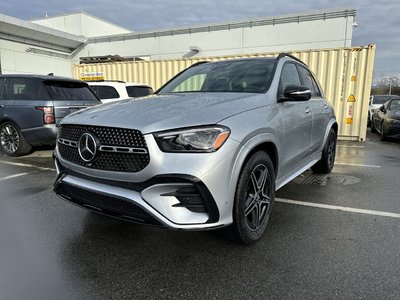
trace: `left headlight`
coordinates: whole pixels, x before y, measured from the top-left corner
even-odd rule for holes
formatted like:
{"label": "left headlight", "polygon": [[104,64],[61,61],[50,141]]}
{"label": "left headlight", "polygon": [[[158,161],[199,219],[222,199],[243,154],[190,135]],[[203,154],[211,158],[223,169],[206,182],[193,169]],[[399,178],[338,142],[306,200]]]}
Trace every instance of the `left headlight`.
{"label": "left headlight", "polygon": [[182,129],[170,131],[155,133],[154,136],[160,148],[164,152],[216,152],[225,142],[228,139],[230,132],[229,128],[222,126],[208,126],[206,127],[201,127]]}

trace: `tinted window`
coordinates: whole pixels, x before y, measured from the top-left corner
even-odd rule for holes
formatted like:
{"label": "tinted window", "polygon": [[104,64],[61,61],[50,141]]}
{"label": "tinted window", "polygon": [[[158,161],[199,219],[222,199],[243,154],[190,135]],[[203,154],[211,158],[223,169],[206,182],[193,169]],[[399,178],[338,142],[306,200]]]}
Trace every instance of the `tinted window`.
{"label": "tinted window", "polygon": [[299,66],[298,67],[299,71],[303,81],[303,85],[309,88],[312,96],[321,96],[321,94],[317,84],[311,73],[306,68]]}
{"label": "tinted window", "polygon": [[140,97],[149,95],[153,94],[153,92],[152,88],[144,86],[127,86],[126,89],[129,96],[130,97]]}
{"label": "tinted window", "polygon": [[97,85],[95,86],[90,86],[90,87],[100,99],[106,99],[119,98],[120,96],[116,89],[114,87],[110,86],[107,86]]}
{"label": "tinted window", "polygon": [[269,88],[275,60],[249,59],[250,60],[223,61],[221,62],[201,64],[188,69],[170,82],[160,91],[160,94],[167,93],[190,92],[240,92],[263,93]]}
{"label": "tinted window", "polygon": [[283,98],[285,88],[290,85],[297,85],[297,86],[301,85],[300,77],[299,76],[296,65],[292,63],[289,63],[285,64],[282,70],[281,76],[279,84],[278,99]]}
{"label": "tinted window", "polygon": [[373,99],[372,103],[375,104],[383,104],[387,101],[393,98],[398,98],[398,96],[388,95],[377,95],[373,97]]}
{"label": "tinted window", "polygon": [[392,110],[400,110],[400,99],[395,99],[394,101],[393,99],[389,105],[389,109]]}
{"label": "tinted window", "polygon": [[83,100],[98,101],[93,93],[86,84],[77,82],[59,81],[46,81],[45,84],[50,95],[52,100]]}
{"label": "tinted window", "polygon": [[41,80],[34,78],[6,78],[5,81],[4,94],[4,98],[8,100],[50,100],[49,95],[44,88]]}

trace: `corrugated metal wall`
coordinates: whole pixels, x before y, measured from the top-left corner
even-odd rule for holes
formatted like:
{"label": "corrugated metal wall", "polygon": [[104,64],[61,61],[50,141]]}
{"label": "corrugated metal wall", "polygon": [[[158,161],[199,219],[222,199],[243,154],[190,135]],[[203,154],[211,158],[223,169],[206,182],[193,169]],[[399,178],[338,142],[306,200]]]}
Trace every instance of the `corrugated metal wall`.
{"label": "corrugated metal wall", "polygon": [[[363,47],[343,48],[289,52],[305,62],[316,74],[326,94],[327,98],[333,105],[336,113],[339,125],[339,139],[365,141],[368,108],[372,79],[373,67],[375,52],[375,44]],[[157,89],[168,80],[182,70],[197,62],[206,60],[215,61],[247,57],[268,57],[275,56],[279,53],[259,53],[247,55],[225,56],[158,61],[143,61],[96,64],[75,65],[73,72],[75,78],[80,78],[82,73],[95,72],[102,72],[106,80],[124,80],[124,81],[145,83]]]}

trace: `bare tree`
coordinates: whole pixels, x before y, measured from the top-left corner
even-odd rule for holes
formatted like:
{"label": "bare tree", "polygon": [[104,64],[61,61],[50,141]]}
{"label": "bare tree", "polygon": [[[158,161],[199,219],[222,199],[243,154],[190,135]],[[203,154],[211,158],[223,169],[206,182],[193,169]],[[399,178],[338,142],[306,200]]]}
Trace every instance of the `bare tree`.
{"label": "bare tree", "polygon": [[372,90],[372,94],[400,94],[400,78],[397,76],[393,76],[389,77],[385,77],[380,79]]}

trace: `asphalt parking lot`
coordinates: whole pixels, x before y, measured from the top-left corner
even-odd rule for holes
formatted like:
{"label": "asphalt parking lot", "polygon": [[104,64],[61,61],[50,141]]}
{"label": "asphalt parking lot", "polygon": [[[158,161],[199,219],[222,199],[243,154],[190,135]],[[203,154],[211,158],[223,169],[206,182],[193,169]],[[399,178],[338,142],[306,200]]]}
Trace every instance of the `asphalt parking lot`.
{"label": "asphalt parking lot", "polygon": [[0,299],[273,299],[400,299],[400,199],[399,194],[400,142],[396,141],[382,143],[375,134],[369,134],[366,143],[340,142],[337,149],[337,157],[333,173],[322,176],[306,172],[277,192],[277,199],[267,233],[259,243],[251,246],[242,246],[229,242],[214,232],[178,232],[132,224],[87,212],[56,197],[52,190],[54,172],[50,149],[42,149],[26,157],[12,159],[0,156]]}

